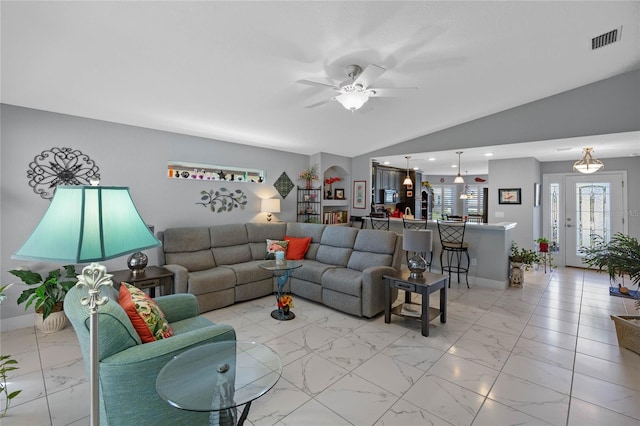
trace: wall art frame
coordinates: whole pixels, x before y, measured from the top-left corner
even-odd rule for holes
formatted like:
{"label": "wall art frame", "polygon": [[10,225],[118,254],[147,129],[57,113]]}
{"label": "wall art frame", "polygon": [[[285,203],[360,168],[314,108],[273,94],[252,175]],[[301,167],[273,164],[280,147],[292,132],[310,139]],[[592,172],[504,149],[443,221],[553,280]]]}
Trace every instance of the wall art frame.
{"label": "wall art frame", "polygon": [[498,191],[498,204],[511,204],[518,205],[522,203],[521,196],[521,188],[499,188]]}
{"label": "wall art frame", "polygon": [[366,209],[366,181],[361,180],[359,181],[354,181],[353,186],[353,205],[352,203],[354,209]]}

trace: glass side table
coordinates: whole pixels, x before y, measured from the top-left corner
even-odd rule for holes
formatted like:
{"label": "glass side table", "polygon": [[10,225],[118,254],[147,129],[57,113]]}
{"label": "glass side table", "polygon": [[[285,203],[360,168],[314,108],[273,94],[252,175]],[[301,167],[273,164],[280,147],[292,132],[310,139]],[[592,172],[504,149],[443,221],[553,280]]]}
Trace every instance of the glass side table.
{"label": "glass side table", "polygon": [[[292,270],[302,267],[302,261],[296,261],[286,260],[279,262],[275,260],[271,260],[263,262],[258,265],[259,267],[273,272],[274,276],[278,276],[277,281],[276,302],[277,304],[283,294],[283,289],[289,278]],[[289,320],[295,318],[295,314],[290,311],[285,313],[283,309],[279,307],[279,308],[271,312],[271,316],[275,319],[280,320]]]}
{"label": "glass side table", "polygon": [[[179,409],[202,412],[210,411],[209,425],[242,426],[247,417],[252,401],[262,396],[276,384],[282,374],[282,363],[280,358],[271,348],[254,342],[234,341],[224,341],[197,346],[174,357],[161,369],[156,380],[156,389],[161,399]],[[245,405],[241,415],[236,421],[237,414],[236,407]]]}

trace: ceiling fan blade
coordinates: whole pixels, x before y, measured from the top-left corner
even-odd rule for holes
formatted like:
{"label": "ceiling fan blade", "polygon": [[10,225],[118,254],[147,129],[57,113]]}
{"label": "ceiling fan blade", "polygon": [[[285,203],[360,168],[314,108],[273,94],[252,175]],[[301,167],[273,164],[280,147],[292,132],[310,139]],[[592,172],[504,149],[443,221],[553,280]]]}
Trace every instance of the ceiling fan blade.
{"label": "ceiling fan blade", "polygon": [[416,87],[405,87],[403,88],[372,88],[368,89],[375,93],[370,94],[371,97],[390,97],[401,96],[413,93],[419,89]]}
{"label": "ceiling fan blade", "polygon": [[314,108],[333,101],[336,99],[333,97],[331,98],[311,104],[305,107],[306,108]]}
{"label": "ceiling fan blade", "polygon": [[353,84],[355,85],[359,84],[366,88],[383,74],[386,70],[386,69],[376,65],[370,64],[356,79]]}
{"label": "ceiling fan blade", "polygon": [[339,87],[332,85],[324,83],[317,82],[303,79],[304,80],[297,80],[296,83],[308,85],[315,86],[330,88],[334,90],[339,90]]}

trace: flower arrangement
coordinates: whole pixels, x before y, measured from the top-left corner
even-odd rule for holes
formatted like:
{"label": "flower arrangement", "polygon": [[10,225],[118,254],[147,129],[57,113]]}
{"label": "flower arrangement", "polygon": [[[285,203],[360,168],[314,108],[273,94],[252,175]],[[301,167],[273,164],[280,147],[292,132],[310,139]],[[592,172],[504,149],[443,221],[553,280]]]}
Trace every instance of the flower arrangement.
{"label": "flower arrangement", "polygon": [[342,180],[340,177],[330,177],[324,180],[326,185],[331,185],[336,182],[338,182]]}
{"label": "flower arrangement", "polygon": [[319,179],[318,174],[318,164],[315,164],[310,167],[309,168],[302,171],[299,176],[299,180],[310,181],[317,180]]}
{"label": "flower arrangement", "polygon": [[292,297],[289,295],[282,295],[278,300],[277,304],[278,308],[283,309],[287,308],[285,309],[293,308],[294,306]]}

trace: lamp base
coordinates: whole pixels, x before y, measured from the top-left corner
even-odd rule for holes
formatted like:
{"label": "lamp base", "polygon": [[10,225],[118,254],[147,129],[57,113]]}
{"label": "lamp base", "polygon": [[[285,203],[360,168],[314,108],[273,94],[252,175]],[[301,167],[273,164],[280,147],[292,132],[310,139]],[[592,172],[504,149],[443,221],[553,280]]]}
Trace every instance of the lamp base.
{"label": "lamp base", "polygon": [[408,260],[407,265],[410,272],[410,279],[420,279],[424,278],[423,273],[427,270],[427,265],[425,259],[417,253],[413,257]]}
{"label": "lamp base", "polygon": [[131,270],[133,275],[140,275],[144,274],[144,271],[148,263],[148,256],[141,252],[134,253],[128,258],[127,263],[128,268]]}

